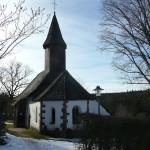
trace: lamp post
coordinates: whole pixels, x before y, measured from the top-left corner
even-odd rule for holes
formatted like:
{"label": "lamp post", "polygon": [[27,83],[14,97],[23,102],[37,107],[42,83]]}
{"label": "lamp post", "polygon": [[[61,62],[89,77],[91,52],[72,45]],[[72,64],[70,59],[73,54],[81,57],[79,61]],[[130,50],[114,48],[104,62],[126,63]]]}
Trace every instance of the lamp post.
{"label": "lamp post", "polygon": [[95,91],[98,102],[98,113],[100,116],[100,103],[99,96],[101,96],[101,91],[105,89],[100,88],[100,86],[95,86],[97,87],[93,90]]}

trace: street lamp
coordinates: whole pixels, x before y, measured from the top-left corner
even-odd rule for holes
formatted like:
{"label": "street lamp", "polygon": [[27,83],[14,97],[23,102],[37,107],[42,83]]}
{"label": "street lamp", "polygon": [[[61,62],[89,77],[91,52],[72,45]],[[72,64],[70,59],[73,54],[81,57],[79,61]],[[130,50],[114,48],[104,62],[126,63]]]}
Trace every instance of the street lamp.
{"label": "street lamp", "polygon": [[93,90],[95,91],[98,102],[98,113],[100,116],[100,101],[98,97],[101,96],[101,91],[105,89],[100,88],[100,86],[98,86]]}

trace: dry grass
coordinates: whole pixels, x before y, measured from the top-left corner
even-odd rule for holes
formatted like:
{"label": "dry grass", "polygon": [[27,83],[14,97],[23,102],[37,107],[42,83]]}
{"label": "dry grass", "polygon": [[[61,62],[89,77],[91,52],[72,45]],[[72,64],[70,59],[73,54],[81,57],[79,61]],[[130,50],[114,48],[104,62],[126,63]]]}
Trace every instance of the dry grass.
{"label": "dry grass", "polygon": [[50,137],[44,135],[39,133],[39,132],[34,130],[22,128],[14,128],[14,125],[11,123],[6,123],[6,128],[7,132],[13,135],[20,137],[32,138],[37,139],[49,139]]}

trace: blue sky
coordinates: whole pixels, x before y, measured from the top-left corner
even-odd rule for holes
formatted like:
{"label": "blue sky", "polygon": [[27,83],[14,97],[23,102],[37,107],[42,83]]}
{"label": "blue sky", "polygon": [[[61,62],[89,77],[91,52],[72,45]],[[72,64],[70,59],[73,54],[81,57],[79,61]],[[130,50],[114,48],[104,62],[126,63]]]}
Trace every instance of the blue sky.
{"label": "blue sky", "polygon": [[[130,85],[123,85],[119,78],[119,74],[113,70],[111,64],[112,58],[111,54],[101,53],[99,49],[100,43],[98,37],[100,33],[100,28],[99,24],[101,19],[101,6],[102,0],[56,0],[57,5],[56,8],[56,14],[60,27],[63,37],[67,45],[66,55],[67,69],[75,79],[79,81],[89,92],[93,92],[92,90],[98,85],[104,88],[104,93],[113,92],[120,92],[135,89],[135,87]],[[38,35],[34,35],[20,45],[20,46],[16,47],[15,52],[12,57],[30,66],[34,71],[32,78],[34,78],[38,73],[44,69],[44,51],[42,45],[46,38],[53,14],[53,6],[52,4],[53,0],[26,0],[26,5],[29,9],[30,7],[35,8],[39,8],[37,7],[45,8],[45,14],[50,12],[51,16],[49,21],[46,26],[44,33]],[[8,61],[9,57],[4,61]]]}

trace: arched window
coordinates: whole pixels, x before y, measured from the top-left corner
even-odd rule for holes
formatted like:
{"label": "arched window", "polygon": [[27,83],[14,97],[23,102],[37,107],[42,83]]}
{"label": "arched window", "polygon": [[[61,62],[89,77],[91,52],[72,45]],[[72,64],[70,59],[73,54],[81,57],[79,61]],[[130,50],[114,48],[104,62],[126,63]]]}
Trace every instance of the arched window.
{"label": "arched window", "polygon": [[36,124],[37,123],[38,113],[38,108],[36,106],[36,112],[35,116],[36,114],[35,119]]}
{"label": "arched window", "polygon": [[55,124],[55,108],[52,108],[51,113],[51,124]]}
{"label": "arched window", "polygon": [[72,116],[73,124],[78,124],[79,122],[79,108],[76,106],[74,106],[72,110]]}

